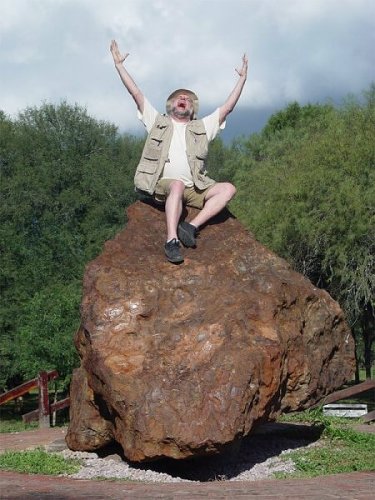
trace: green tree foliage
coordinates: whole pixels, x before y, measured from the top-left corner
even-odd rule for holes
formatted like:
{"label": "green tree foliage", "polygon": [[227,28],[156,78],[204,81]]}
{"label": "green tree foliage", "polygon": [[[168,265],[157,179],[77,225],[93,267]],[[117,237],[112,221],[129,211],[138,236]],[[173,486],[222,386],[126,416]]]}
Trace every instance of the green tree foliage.
{"label": "green tree foliage", "polygon": [[21,373],[27,379],[33,378],[41,370],[51,370],[55,369],[68,380],[73,369],[77,364],[76,352],[72,339],[72,335],[79,326],[79,307],[81,296],[81,283],[73,282],[69,284],[55,283],[37,291],[25,305],[23,310],[24,321],[19,327],[14,339],[14,344],[17,354],[16,364],[17,372]]}
{"label": "green tree foliage", "polygon": [[226,147],[220,137],[218,137],[210,144],[208,156],[206,166],[207,164],[208,175],[217,181],[232,181],[234,176],[235,158],[236,160],[237,155],[234,147]]}
{"label": "green tree foliage", "polygon": [[[143,141],[129,136],[120,136],[114,126],[105,122],[99,122],[88,116],[84,109],[64,102],[57,106],[45,104],[38,108],[28,108],[13,122],[0,113],[0,155],[2,204],[0,209],[1,281],[2,299],[0,307],[1,335],[0,354],[3,367],[0,386],[18,381],[43,367],[59,367],[63,377],[70,373],[72,366],[71,350],[66,351],[77,326],[80,287],[85,264],[99,252],[104,241],[113,236],[125,222],[124,209],[135,200],[133,177]],[[57,318],[60,310],[64,313],[59,323]],[[22,354],[16,347],[23,347]],[[49,345],[49,353],[43,348]],[[44,351],[45,355],[36,358]]]}
{"label": "green tree foliage", "polygon": [[370,377],[371,349],[375,335],[374,329],[375,253],[375,89],[373,86],[362,103],[351,98],[342,108],[337,109],[332,106],[311,105],[302,107],[295,103],[272,117],[262,133],[251,137],[242,144],[241,166],[233,178],[240,192],[233,203],[233,210],[257,236],[260,240],[293,263],[296,269],[304,273],[316,284],[327,289],[342,305],[354,330],[364,335],[366,374]]}
{"label": "green tree foliage", "polygon": [[262,135],[268,138],[272,138],[277,132],[288,128],[296,130],[304,126],[317,124],[324,116],[331,113],[333,109],[332,105],[315,105],[309,104],[301,107],[296,101],[287,106],[285,110],[282,110],[271,116],[263,130]]}

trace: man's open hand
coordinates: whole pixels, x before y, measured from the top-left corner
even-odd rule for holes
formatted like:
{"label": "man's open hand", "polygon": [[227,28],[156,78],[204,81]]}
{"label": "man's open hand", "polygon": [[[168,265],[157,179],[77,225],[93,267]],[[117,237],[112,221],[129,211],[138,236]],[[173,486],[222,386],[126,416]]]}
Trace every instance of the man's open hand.
{"label": "man's open hand", "polygon": [[123,55],[121,54],[116,41],[114,40],[111,41],[110,50],[115,64],[122,64],[129,55],[129,53],[127,53]]}
{"label": "man's open hand", "polygon": [[236,68],[236,71],[240,77],[246,77],[248,68],[248,59],[245,53],[242,58],[242,67],[239,69]]}

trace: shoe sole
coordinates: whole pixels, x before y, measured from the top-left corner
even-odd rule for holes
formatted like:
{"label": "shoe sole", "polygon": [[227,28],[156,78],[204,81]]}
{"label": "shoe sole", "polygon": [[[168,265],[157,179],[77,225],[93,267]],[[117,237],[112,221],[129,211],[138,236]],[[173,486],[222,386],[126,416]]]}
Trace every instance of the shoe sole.
{"label": "shoe sole", "polygon": [[184,259],[182,257],[179,259],[172,259],[167,257],[169,256],[166,256],[168,261],[172,263],[177,264],[184,262]]}
{"label": "shoe sole", "polygon": [[168,255],[166,251],[165,250],[165,255],[168,261],[172,263],[177,264],[182,263],[184,260],[183,256],[181,254],[178,256],[173,257]]}
{"label": "shoe sole", "polygon": [[178,237],[179,239],[185,247],[193,247],[196,245],[196,241],[195,237],[192,237],[190,233],[180,224],[178,226]]}

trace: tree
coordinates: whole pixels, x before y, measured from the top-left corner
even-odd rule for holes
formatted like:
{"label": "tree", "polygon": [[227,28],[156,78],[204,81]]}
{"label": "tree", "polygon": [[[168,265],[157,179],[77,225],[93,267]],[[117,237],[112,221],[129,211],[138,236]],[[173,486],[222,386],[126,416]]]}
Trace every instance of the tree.
{"label": "tree", "polygon": [[[49,333],[38,322],[33,310],[38,310],[48,325],[71,343],[74,330],[72,315],[78,317],[79,296],[73,292],[81,281],[86,263],[98,254],[105,240],[111,238],[126,221],[124,209],[136,199],[133,186],[133,176],[144,140],[119,135],[114,125],[92,119],[82,107],[64,102],[57,106],[45,104],[38,108],[28,108],[13,122],[0,112],[0,136],[1,196],[3,202],[0,209],[1,280],[2,296],[0,307],[0,355],[4,368],[0,382],[3,386],[18,382],[21,377],[29,376],[30,368],[52,359],[58,362],[57,357],[37,358],[44,350],[31,350],[32,345],[22,339],[38,338],[40,345],[48,345]],[[64,298],[64,314],[70,322],[57,325],[57,314]],[[71,363],[62,363],[61,368],[64,378],[71,368]],[[18,361],[19,351],[14,345],[18,345],[31,352],[22,352],[22,363]],[[69,289],[75,300],[69,301],[65,295]],[[40,293],[48,307],[43,313]],[[47,300],[50,292],[52,301]]]}
{"label": "tree", "polygon": [[256,235],[261,241],[289,260],[297,269],[305,274],[318,286],[326,288],[341,304],[353,329],[361,334],[364,341],[366,374],[370,376],[374,338],[375,240],[374,202],[375,196],[375,149],[374,145],[375,127],[374,87],[363,102],[350,100],[340,109],[324,106],[320,109],[316,106],[306,108],[293,105],[270,119],[263,132],[244,143],[243,148],[242,164],[234,179],[239,192],[233,203],[234,211]]}
{"label": "tree", "polygon": [[70,381],[70,376],[74,367],[78,366],[78,356],[73,343],[72,338],[79,325],[79,306],[81,295],[81,282],[66,284],[56,283],[36,292],[25,305],[23,313],[24,318],[14,338],[14,345],[17,353],[12,368],[12,374],[16,375],[21,374],[26,379],[34,378],[39,371],[56,369],[66,384]]}

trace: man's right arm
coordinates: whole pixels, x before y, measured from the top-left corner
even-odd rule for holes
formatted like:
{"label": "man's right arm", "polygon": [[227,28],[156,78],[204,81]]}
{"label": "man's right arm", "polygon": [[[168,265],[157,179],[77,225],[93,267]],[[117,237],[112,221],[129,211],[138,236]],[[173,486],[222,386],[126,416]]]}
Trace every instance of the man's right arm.
{"label": "man's right arm", "polygon": [[134,100],[140,113],[143,114],[144,108],[144,96],[124,66],[123,63],[130,53],[123,55],[120,52],[116,41],[112,40],[110,48],[111,53],[117,70],[124,85]]}

